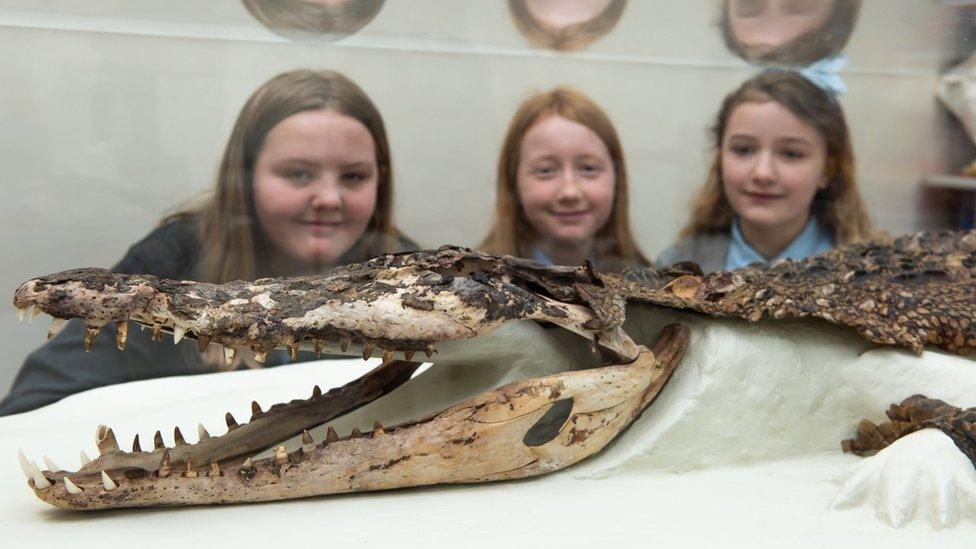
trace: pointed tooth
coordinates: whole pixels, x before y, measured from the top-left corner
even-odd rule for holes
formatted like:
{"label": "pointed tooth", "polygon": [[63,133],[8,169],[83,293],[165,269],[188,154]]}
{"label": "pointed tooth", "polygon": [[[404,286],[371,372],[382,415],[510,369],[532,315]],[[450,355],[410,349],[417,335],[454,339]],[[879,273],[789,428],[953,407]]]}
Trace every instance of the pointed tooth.
{"label": "pointed tooth", "polygon": [[119,448],[117,440],[112,429],[104,425],[99,425],[96,431],[96,444],[101,454],[105,454],[109,452],[119,451]]}
{"label": "pointed tooth", "polygon": [[374,438],[379,436],[386,435],[385,431],[380,421],[374,421],[373,434]]}
{"label": "pointed tooth", "polygon": [[197,337],[197,347],[199,352],[204,353],[209,345],[210,340],[209,336],[199,335]]}
{"label": "pointed tooth", "polygon": [[49,340],[56,336],[63,328],[67,322],[66,320],[56,317],[52,317],[52,321],[47,334],[47,339]]}
{"label": "pointed tooth", "polygon": [[154,341],[162,341],[163,337],[163,333],[162,331],[163,325],[158,322],[154,322],[152,327],[152,331],[151,340]]}
{"label": "pointed tooth", "polygon": [[317,398],[321,397],[322,393],[322,392],[321,388],[317,385],[316,384],[313,388],[312,394],[312,398]]}
{"label": "pointed tooth", "polygon": [[35,467],[32,478],[34,482],[35,487],[40,490],[43,490],[51,487],[52,483],[43,475],[39,469]]}
{"label": "pointed tooth", "polygon": [[62,469],[53,462],[47,455],[43,455],[42,458],[45,464],[48,468],[48,470],[52,472],[61,471]]}
{"label": "pointed tooth", "polygon": [[292,343],[287,346],[288,354],[291,361],[296,361],[298,356],[298,348],[296,344]]}
{"label": "pointed tooth", "polygon": [[168,449],[164,449],[162,454],[160,463],[157,474],[160,478],[164,478],[170,476],[171,472],[170,457]]}
{"label": "pointed tooth", "polygon": [[179,343],[187,333],[187,329],[178,325],[174,325],[173,332],[174,344]]}
{"label": "pointed tooth", "polygon": [[436,352],[432,344],[428,344],[426,347],[425,352],[426,357],[428,358],[432,357],[435,352]]}
{"label": "pointed tooth", "polygon": [[221,471],[218,463],[215,461],[210,464],[209,477],[221,477]]}
{"label": "pointed tooth", "polygon": [[356,427],[354,427],[349,435],[353,438],[363,437],[362,436],[362,434],[360,430]]}
{"label": "pointed tooth", "polygon": [[138,452],[142,452],[139,436],[137,433],[134,437],[132,444],[132,452],[134,453]]}
{"label": "pointed tooth", "polygon": [[259,351],[255,350],[254,353],[254,357],[256,361],[263,364],[266,361],[267,357],[267,353],[262,351]]}
{"label": "pointed tooth", "polygon": [[76,485],[66,476],[63,478],[66,490],[70,494],[74,495],[81,494],[82,490]]}
{"label": "pointed tooth", "polygon": [[154,435],[154,440],[153,438],[154,445],[154,449],[164,448],[165,444],[162,437],[161,433],[158,429]]}
{"label": "pointed tooth", "polygon": [[303,447],[308,446],[314,445],[314,440],[311,436],[308,430],[303,430],[302,437],[302,443]]}
{"label": "pointed tooth", "polygon": [[86,325],[86,326],[83,344],[86,352],[91,351],[94,345],[96,339],[98,335],[100,327],[90,325]]}
{"label": "pointed tooth", "polygon": [[324,344],[322,340],[316,339],[314,342],[314,351],[317,358],[321,357],[323,353],[323,348]]}
{"label": "pointed tooth", "polygon": [[404,357],[406,361],[412,361],[415,351],[411,350],[409,351],[404,351]]}
{"label": "pointed tooth", "polygon": [[373,344],[364,340],[362,347],[362,358],[365,360],[369,359],[372,355],[373,351]]}
{"label": "pointed tooth", "polygon": [[22,450],[18,449],[17,453],[18,459],[20,466],[26,477],[30,480],[33,476],[33,469],[30,462]]}
{"label": "pointed tooth", "polygon": [[101,475],[103,486],[106,491],[110,491],[114,490],[118,487],[116,483],[110,478],[104,470],[101,471]]}
{"label": "pointed tooth", "polygon": [[382,353],[382,359],[383,363],[388,363],[392,361],[393,359],[393,352],[390,350],[384,349]]}
{"label": "pointed tooth", "polygon": [[262,413],[262,410],[260,406],[257,402],[256,400],[252,402],[251,408],[252,412],[252,415],[251,419],[253,420],[254,418]]}
{"label": "pointed tooth", "polygon": [[253,468],[253,463],[251,458],[249,456],[242,464],[242,468],[246,468],[248,469]]}
{"label": "pointed tooth", "polygon": [[229,411],[225,415],[225,422],[228,428],[228,432],[238,427],[238,424],[233,416]]}
{"label": "pointed tooth", "polygon": [[335,430],[330,426],[327,429],[326,439],[326,443],[330,443],[335,442],[339,440],[339,438]]}
{"label": "pointed tooth", "polygon": [[342,352],[346,352],[348,349],[351,343],[349,339],[340,339],[339,347]]}
{"label": "pointed tooth", "polygon": [[41,312],[40,308],[32,305],[28,311],[28,323],[32,323]]}
{"label": "pointed tooth", "polygon": [[22,323],[27,312],[27,308],[19,308],[18,306],[17,311],[18,321]]}
{"label": "pointed tooth", "polygon": [[121,321],[116,324],[116,343],[118,349],[124,351],[125,349],[127,336],[128,326],[127,321]]}
{"label": "pointed tooth", "polygon": [[197,478],[198,474],[195,467],[192,459],[188,458],[186,464],[186,470],[183,476],[187,478]]}
{"label": "pointed tooth", "polygon": [[211,437],[209,433],[202,423],[198,423],[198,437],[199,441],[207,440]]}
{"label": "pointed tooth", "polygon": [[229,365],[233,362],[236,357],[237,353],[236,349],[225,346],[223,350],[225,361],[225,363]]}
{"label": "pointed tooth", "polygon": [[92,461],[86,453],[82,450],[80,452],[80,458],[81,466],[83,467],[87,465]]}
{"label": "pointed tooth", "polygon": [[178,426],[174,427],[174,446],[179,446],[186,445],[186,442]]}
{"label": "pointed tooth", "polygon": [[274,448],[274,463],[280,467],[288,463],[289,461],[288,453],[283,445],[279,445]]}

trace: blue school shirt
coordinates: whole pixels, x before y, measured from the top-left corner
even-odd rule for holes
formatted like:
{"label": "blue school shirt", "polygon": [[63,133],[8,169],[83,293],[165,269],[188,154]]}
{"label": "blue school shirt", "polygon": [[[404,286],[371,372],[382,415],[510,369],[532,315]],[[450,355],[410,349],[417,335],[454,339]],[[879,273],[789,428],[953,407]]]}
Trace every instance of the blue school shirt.
{"label": "blue school shirt", "polygon": [[725,263],[725,270],[731,270],[740,268],[755,262],[766,264],[782,259],[802,259],[822,253],[834,247],[833,238],[823,229],[812,216],[802,231],[778,256],[768,261],[745,241],[738,227],[737,219],[733,221],[731,228],[731,241]]}

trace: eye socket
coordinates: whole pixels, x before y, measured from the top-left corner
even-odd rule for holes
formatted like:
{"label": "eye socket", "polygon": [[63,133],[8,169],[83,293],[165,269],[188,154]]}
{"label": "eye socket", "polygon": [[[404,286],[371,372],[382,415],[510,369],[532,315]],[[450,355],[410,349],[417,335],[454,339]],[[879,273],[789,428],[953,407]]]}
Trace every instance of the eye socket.
{"label": "eye socket", "polygon": [[362,171],[351,171],[343,173],[340,177],[343,183],[352,184],[357,184],[365,181],[370,178],[368,174]]}
{"label": "eye socket", "polygon": [[306,184],[310,182],[315,178],[311,171],[302,169],[286,170],[283,174],[285,178],[294,183],[301,184]]}
{"label": "eye socket", "polygon": [[798,161],[807,157],[804,151],[797,150],[793,149],[784,149],[780,154],[786,159],[792,161]]}
{"label": "eye socket", "polygon": [[590,178],[598,176],[604,172],[604,166],[598,163],[587,162],[582,164],[578,167],[578,171],[585,177],[590,177]]}

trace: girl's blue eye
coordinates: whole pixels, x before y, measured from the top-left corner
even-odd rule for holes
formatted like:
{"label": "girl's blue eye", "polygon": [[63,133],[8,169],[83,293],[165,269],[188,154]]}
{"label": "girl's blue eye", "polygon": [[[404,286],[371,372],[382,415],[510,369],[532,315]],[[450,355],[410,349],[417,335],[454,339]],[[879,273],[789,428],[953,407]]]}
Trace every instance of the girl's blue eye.
{"label": "girl's blue eye", "polygon": [[533,168],[532,172],[535,176],[544,178],[554,176],[557,172],[557,168],[550,166],[545,166],[541,167]]}
{"label": "girl's blue eye", "polygon": [[342,174],[342,180],[346,182],[359,182],[365,180],[366,178],[365,174],[358,172],[350,172]]}
{"label": "girl's blue eye", "polygon": [[730,147],[731,152],[736,155],[740,156],[744,156],[749,154],[753,151],[752,147],[743,145],[736,145]]}
{"label": "girl's blue eye", "polygon": [[805,157],[804,153],[800,151],[795,151],[787,150],[782,152],[783,156],[789,160],[800,160]]}
{"label": "girl's blue eye", "polygon": [[312,177],[311,171],[303,170],[295,170],[286,173],[286,177],[291,180],[295,182],[303,183],[311,181]]}

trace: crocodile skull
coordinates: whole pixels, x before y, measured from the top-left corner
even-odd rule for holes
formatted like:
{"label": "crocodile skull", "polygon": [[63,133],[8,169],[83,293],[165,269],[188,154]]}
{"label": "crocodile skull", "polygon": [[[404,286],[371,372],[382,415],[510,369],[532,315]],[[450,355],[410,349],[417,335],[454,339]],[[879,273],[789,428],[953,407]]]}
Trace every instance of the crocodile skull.
{"label": "crocodile skull", "polygon": [[[919,353],[925,344],[964,355],[976,347],[973,270],[976,265],[976,234],[919,234],[887,243],[848,246],[805,261],[705,275],[688,263],[660,271],[638,270],[621,277],[597,273],[591,268],[548,268],[510,257],[499,258],[456,248],[387,256],[335,270],[321,277],[272,279],[216,285],[110,273],[93,269],[74,270],[31,280],[18,289],[13,303],[22,310],[43,311],[58,319],[83,318],[91,341],[105,324],[116,324],[120,349],[124,344],[128,319],[152,328],[158,339],[165,333],[223,346],[227,355],[251,351],[258,359],[275,347],[383,356],[383,365],[345,386],[263,410],[255,406],[250,421],[241,425],[227,415],[228,433],[187,444],[177,432],[175,447],[166,448],[158,436],[153,450],[122,452],[110,428],[98,429],[99,457],[75,472],[43,471],[25,458],[22,463],[38,498],[58,506],[78,509],[258,501],[442,483],[476,482],[528,477],[560,469],[596,453],[619,434],[651,403],[679,362],[688,340],[686,328],[674,325],[644,340],[639,326],[624,326],[628,307],[661,307],[746,319],[815,318],[849,327],[871,342],[902,345]],[[341,437],[330,428],[318,443],[306,431],[333,421],[403,385],[417,369],[416,352],[424,352],[435,365],[535,360],[560,373],[516,381],[464,400],[440,412]],[[518,336],[539,344],[512,346]],[[281,443],[299,434],[302,440],[288,446]]]}

